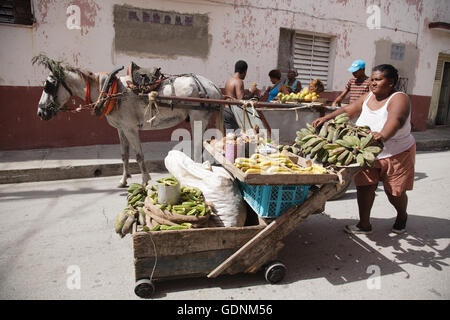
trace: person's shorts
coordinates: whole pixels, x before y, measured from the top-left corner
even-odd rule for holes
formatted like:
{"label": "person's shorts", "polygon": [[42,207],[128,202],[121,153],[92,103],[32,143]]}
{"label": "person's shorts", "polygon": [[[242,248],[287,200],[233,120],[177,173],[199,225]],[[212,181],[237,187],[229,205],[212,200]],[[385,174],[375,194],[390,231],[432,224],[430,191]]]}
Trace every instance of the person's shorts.
{"label": "person's shorts", "polygon": [[240,128],[232,112],[229,107],[225,107],[224,110],[224,129],[227,130],[237,130]]}
{"label": "person's shorts", "polygon": [[375,160],[373,167],[368,167],[355,175],[354,179],[356,187],[360,186],[377,185],[381,181],[386,192],[395,196],[400,196],[403,192],[413,189],[414,177],[414,170],[416,150],[416,143],[408,149],[398,154],[390,157],[378,160]]}

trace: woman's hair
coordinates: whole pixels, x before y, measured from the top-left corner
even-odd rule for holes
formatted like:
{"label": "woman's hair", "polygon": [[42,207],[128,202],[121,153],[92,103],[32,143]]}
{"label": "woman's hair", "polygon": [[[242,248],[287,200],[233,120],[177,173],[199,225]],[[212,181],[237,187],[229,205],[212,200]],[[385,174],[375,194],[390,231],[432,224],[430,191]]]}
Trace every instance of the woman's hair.
{"label": "woman's hair", "polygon": [[376,66],[372,69],[372,72],[379,71],[383,73],[384,77],[393,81],[395,87],[398,81],[398,70],[393,66],[389,64],[381,64]]}
{"label": "woman's hair", "polygon": [[281,79],[281,71],[277,69],[273,69],[275,70],[271,70],[268,75],[270,76],[268,77],[279,79],[277,80]]}
{"label": "woman's hair", "polygon": [[324,91],[324,86],[321,80],[319,79],[316,79],[312,80],[309,86],[310,91],[315,92],[318,94]]}
{"label": "woman's hair", "polygon": [[240,60],[235,63],[235,72],[240,72],[238,73],[242,74],[247,71],[248,67],[248,65],[244,60]]}

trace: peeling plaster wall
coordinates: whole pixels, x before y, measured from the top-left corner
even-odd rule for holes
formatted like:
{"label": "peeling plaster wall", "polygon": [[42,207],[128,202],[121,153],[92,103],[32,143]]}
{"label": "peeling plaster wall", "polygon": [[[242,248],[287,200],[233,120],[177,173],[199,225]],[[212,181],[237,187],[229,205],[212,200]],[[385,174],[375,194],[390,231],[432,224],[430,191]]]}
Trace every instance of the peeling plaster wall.
{"label": "peeling plaster wall", "polygon": [[[132,61],[144,67],[159,66],[165,74],[197,73],[209,78],[221,88],[233,72],[235,62],[240,59],[246,60],[250,66],[244,84],[248,88],[254,80],[260,88],[270,85],[268,72],[278,66],[286,66],[279,54],[280,28],[327,35],[332,38],[329,77],[329,95],[342,91],[351,75],[347,70],[354,59],[366,60],[367,75],[375,64],[384,62],[381,50],[386,50],[390,43],[402,43],[415,54],[398,67],[415,78],[409,79],[408,92],[416,98],[412,114],[418,123],[427,118],[433,87],[433,83],[439,52],[450,53],[450,33],[429,29],[428,24],[433,21],[450,22],[450,1],[444,0],[207,0],[32,0],[36,21],[33,26],[21,26],[0,24],[0,62],[0,106],[13,118],[0,120],[0,129],[10,128],[11,138],[6,135],[4,141],[0,139],[0,149],[7,145],[14,147],[18,144],[12,137],[17,135],[17,128],[25,127],[18,122],[26,122],[33,131],[23,135],[27,147],[43,147],[45,142],[52,146],[104,143],[117,143],[115,132],[107,124],[89,116],[78,115],[71,120],[70,115],[60,115],[59,126],[49,127],[55,122],[50,122],[44,127],[36,115],[36,106],[47,72],[39,66],[31,66],[31,57],[43,52],[51,57],[94,72],[104,71],[108,72],[118,65],[127,65]],[[201,55],[176,54],[161,56],[133,52],[133,48],[116,52],[114,21],[114,5],[126,6],[157,11],[206,16],[208,20],[208,53]],[[380,7],[381,29],[371,30],[366,26],[370,15],[366,10],[371,4]],[[80,29],[69,29],[66,25],[68,18],[67,9],[71,4],[80,7]],[[66,129],[79,125],[84,121],[90,135],[77,137]],[[143,141],[163,140],[171,131],[158,132],[149,134]],[[63,131],[67,138],[66,142],[53,140]],[[44,135],[40,141],[31,141],[30,137]]]}
{"label": "peeling plaster wall", "polygon": [[[439,52],[450,49],[450,37],[446,34],[428,30],[428,23],[432,21],[447,21],[450,15],[449,0],[410,0],[404,1],[370,0],[360,1],[354,0],[328,1],[306,0],[301,1],[287,0],[278,1],[266,0],[214,0],[208,1],[196,0],[182,1],[156,0],[152,1],[134,0],[125,1],[126,5],[145,9],[209,15],[209,32],[212,36],[209,54],[206,58],[178,56],[160,58],[154,57],[150,58],[116,52],[114,44],[113,9],[115,4],[124,5],[124,1],[74,0],[33,0],[37,23],[32,28],[1,25],[0,34],[7,44],[0,47],[0,55],[3,65],[0,71],[0,80],[3,85],[41,85],[46,73],[39,67],[31,67],[30,58],[43,51],[50,56],[93,71],[108,71],[118,64],[126,65],[132,60],[144,66],[161,66],[166,73],[195,72],[209,77],[221,87],[233,70],[235,61],[241,59],[248,60],[249,68],[246,86],[255,81],[261,86],[270,84],[267,73],[278,65],[278,52],[280,28],[327,34],[334,38],[331,90],[342,90],[350,76],[347,68],[354,59],[360,58],[366,61],[368,71],[374,66],[376,54],[376,41],[381,40],[418,47],[418,58],[414,67],[418,76],[410,93],[421,95],[431,95],[433,77]],[[67,7],[73,3],[81,8],[81,30],[70,30],[66,27]],[[368,18],[367,7],[374,4],[381,8],[381,30],[368,30],[366,23]]]}

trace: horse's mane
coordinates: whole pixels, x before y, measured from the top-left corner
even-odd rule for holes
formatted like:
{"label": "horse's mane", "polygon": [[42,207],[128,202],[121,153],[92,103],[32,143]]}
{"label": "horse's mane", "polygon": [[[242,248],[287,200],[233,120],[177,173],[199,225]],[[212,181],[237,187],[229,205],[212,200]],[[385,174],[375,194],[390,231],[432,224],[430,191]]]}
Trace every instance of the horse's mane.
{"label": "horse's mane", "polygon": [[64,80],[65,72],[74,72],[78,74],[82,77],[86,76],[93,77],[93,73],[89,71],[76,67],[70,65],[62,61],[57,61],[48,57],[42,53],[32,58],[32,65],[36,64],[41,65],[49,69],[58,80]]}

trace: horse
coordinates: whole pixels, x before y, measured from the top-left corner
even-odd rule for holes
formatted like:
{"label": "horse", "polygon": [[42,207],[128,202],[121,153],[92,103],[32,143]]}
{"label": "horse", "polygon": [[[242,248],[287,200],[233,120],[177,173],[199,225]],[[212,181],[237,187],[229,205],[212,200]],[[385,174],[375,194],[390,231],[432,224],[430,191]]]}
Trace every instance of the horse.
{"label": "horse", "polygon": [[[189,103],[198,108],[177,108],[177,102],[172,102],[172,107],[159,107],[157,115],[150,121],[148,112],[149,98],[140,96],[131,90],[126,83],[127,76],[118,77],[117,86],[117,91],[120,96],[116,99],[116,104],[111,112],[105,115],[108,123],[118,131],[123,165],[123,173],[118,187],[127,187],[127,179],[131,177],[129,170],[130,144],[133,149],[142,175],[142,185],[147,185],[151,177],[146,167],[138,130],[153,130],[170,128],[188,119],[192,124],[201,120],[202,136],[205,131],[210,118],[215,111],[211,108],[201,108],[202,104]],[[48,68],[50,72],[45,82],[43,91],[39,101],[37,115],[44,120],[50,120],[60,111],[64,110],[64,106],[71,97],[75,96],[85,100],[88,105],[90,101],[97,101],[108,75],[107,73],[94,73],[53,60],[42,54],[33,58],[32,62],[43,65]],[[190,74],[177,76],[162,81],[157,91],[160,96],[201,97],[206,96],[212,99],[222,99],[222,93],[212,81],[200,75]],[[223,107],[215,105],[216,109],[223,111]],[[193,147],[198,149],[198,145]]]}

